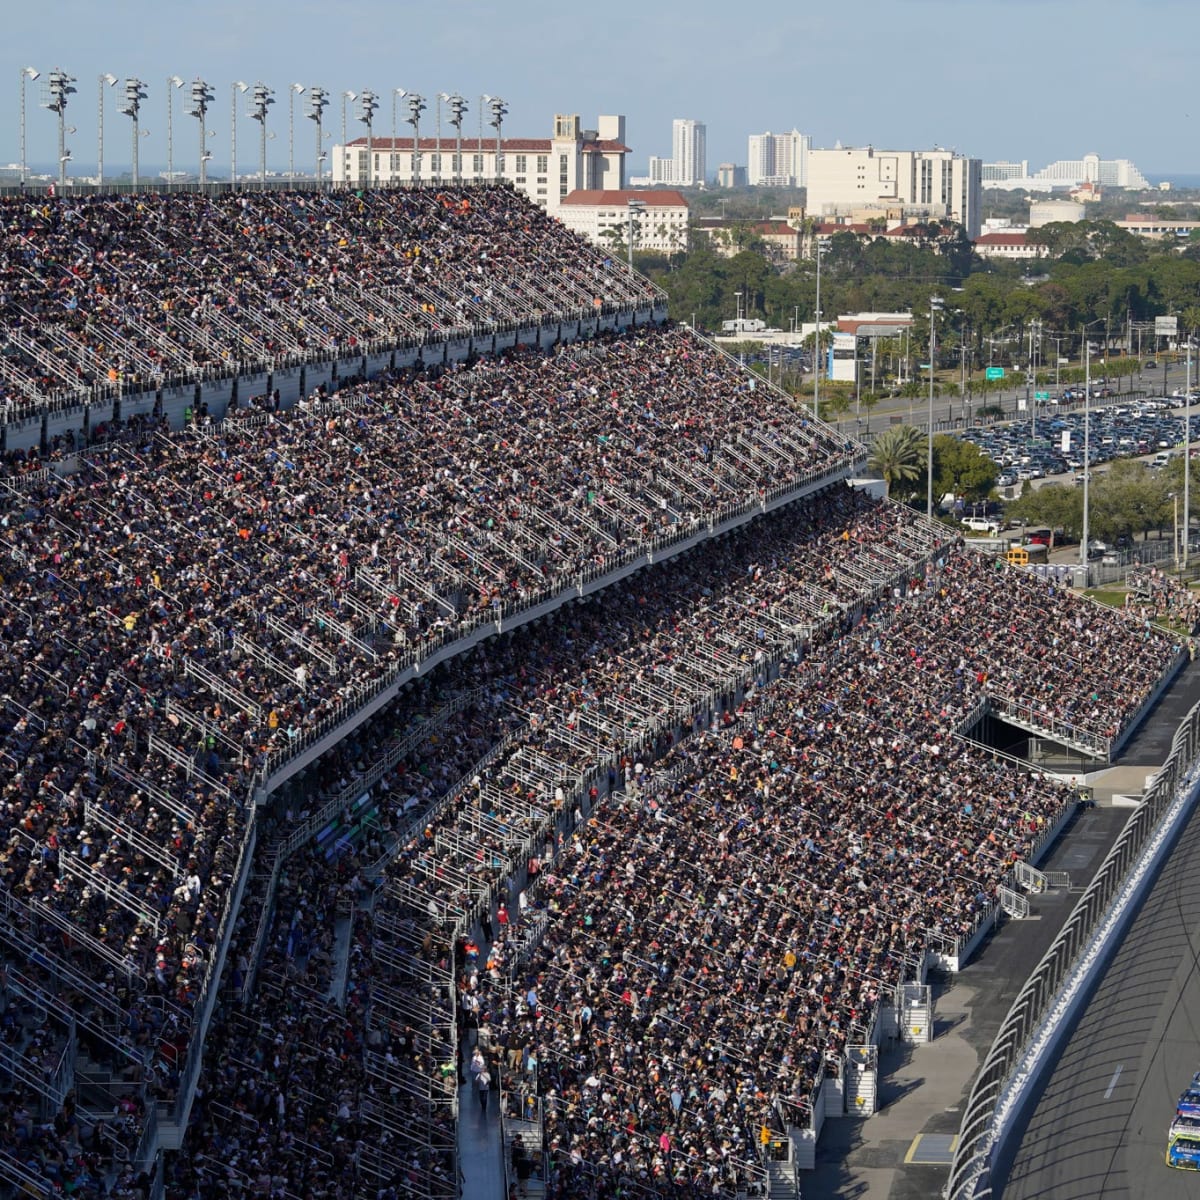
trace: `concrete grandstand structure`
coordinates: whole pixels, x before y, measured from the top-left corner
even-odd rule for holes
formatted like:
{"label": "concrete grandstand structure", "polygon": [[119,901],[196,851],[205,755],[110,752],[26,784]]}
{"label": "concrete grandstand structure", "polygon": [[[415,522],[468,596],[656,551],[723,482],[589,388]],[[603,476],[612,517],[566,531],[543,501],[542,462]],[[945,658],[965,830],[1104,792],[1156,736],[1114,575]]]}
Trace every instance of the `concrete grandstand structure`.
{"label": "concrete grandstand structure", "polygon": [[9,837],[0,859],[9,1096],[0,1115],[0,1177],[29,1193],[201,1196],[457,1196],[460,1083],[486,1048],[507,1130],[550,1195],[794,1193],[826,1118],[873,1108],[878,1039],[930,1036],[929,965],[958,966],[996,920],[1020,864],[1035,861],[1074,807],[1072,790],[964,737],[988,714],[1106,761],[1185,657],[1174,638],[983,560],[947,528],[847,486],[866,453],[693,334],[668,327],[664,296],[502,186],[128,196],[0,202],[0,395],[5,405],[0,531],[5,732],[1,781]]}

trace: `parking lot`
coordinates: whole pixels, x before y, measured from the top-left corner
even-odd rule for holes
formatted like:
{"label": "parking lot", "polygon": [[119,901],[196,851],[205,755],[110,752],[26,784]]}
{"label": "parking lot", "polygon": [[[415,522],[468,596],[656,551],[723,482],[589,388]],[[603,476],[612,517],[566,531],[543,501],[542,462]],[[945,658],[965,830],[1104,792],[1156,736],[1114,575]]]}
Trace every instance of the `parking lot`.
{"label": "parking lot", "polygon": [[[1035,431],[1032,421],[1024,418],[1004,425],[967,427],[960,436],[976,445],[996,463],[1001,472],[996,485],[1002,488],[1074,473],[1077,482],[1083,483],[1085,414],[1081,410],[1059,413],[1047,406],[1040,412]],[[1125,401],[1101,400],[1089,412],[1088,463],[1092,469],[1115,459],[1145,457],[1151,467],[1164,465],[1172,452],[1183,444],[1185,435],[1183,397]],[[1200,413],[1189,416],[1193,443],[1200,435]]]}

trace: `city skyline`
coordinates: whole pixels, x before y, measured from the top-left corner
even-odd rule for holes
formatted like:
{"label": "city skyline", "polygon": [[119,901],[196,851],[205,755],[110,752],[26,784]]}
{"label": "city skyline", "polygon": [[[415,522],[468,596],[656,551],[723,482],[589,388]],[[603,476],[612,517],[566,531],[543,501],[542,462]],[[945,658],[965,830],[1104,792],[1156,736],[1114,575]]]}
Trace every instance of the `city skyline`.
{"label": "city skyline", "polygon": [[[65,0],[50,23],[25,6],[7,14],[7,36],[0,52],[0,93],[5,95],[0,161],[19,161],[18,85],[22,66],[37,67],[43,79],[26,85],[27,158],[32,165],[56,159],[57,119],[40,105],[44,77],[55,66],[77,77],[66,115],[72,159],[81,166],[96,159],[98,77],[105,72],[146,81],[141,158],[147,168],[166,162],[166,79],[203,77],[213,87],[211,171],[228,172],[231,83],[263,81],[275,90],[267,164],[277,171],[288,163],[288,84],[320,84],[331,94],[324,127],[340,142],[341,92],[371,87],[381,99],[373,128],[380,137],[390,134],[392,89],[418,90],[431,100],[421,131],[432,134],[432,100],[439,91],[460,91],[470,104],[463,131],[476,130],[479,92],[503,96],[509,107],[504,131],[514,136],[546,136],[556,113],[621,113],[628,117],[632,172],[639,174],[650,155],[669,153],[672,121],[687,117],[707,126],[707,163],[745,163],[747,135],[766,129],[799,129],[813,136],[813,145],[948,147],[977,158],[1044,161],[1096,151],[1103,157],[1132,158],[1147,174],[1200,174],[1187,52],[1200,28],[1200,9],[1181,0],[1147,0],[1134,12],[1113,2],[982,0],[965,7],[946,0],[863,1],[857,29],[878,21],[887,39],[851,38],[841,17],[815,12],[772,14],[769,39],[758,21],[735,20],[712,0],[692,0],[682,24],[676,4],[653,9],[613,0],[606,20],[581,27],[576,13],[536,0],[462,0],[451,22],[437,6],[403,11],[365,0],[330,8],[309,3],[234,5],[222,0],[201,9],[162,8],[140,0],[97,6]],[[118,113],[117,87],[106,98],[105,157],[116,170],[130,162],[130,121]],[[178,93],[173,125],[177,169],[195,169],[196,127]],[[258,164],[257,128],[243,111],[239,116],[239,170],[249,174]],[[295,108],[297,169],[312,170],[312,129],[299,96]],[[732,86],[714,88],[695,67],[708,60]],[[364,132],[350,113],[348,137]],[[463,37],[464,25],[487,36]]]}

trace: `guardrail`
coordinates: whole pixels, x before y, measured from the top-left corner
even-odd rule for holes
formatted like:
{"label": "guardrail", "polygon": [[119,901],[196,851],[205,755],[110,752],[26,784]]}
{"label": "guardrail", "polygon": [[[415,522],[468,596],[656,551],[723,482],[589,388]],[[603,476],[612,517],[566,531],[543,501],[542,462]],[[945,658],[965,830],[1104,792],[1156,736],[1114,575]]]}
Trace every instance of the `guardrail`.
{"label": "guardrail", "polygon": [[949,1179],[944,1194],[949,1200],[984,1200],[992,1195],[991,1174],[1000,1106],[1014,1081],[1032,1038],[1042,1027],[1068,977],[1072,974],[1163,818],[1176,799],[1176,790],[1200,749],[1200,703],[1192,709],[1176,731],[1170,758],[1154,779],[1062,929],[1015,999],[985,1060],[968,1099]]}

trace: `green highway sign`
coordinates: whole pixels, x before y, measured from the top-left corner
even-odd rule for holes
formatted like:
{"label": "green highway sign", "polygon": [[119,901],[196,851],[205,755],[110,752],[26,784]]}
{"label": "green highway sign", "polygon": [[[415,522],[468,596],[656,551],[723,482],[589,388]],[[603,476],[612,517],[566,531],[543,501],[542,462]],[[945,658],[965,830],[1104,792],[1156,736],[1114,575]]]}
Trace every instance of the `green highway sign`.
{"label": "green highway sign", "polygon": [[1034,399],[1041,402],[1048,401],[1050,395],[1048,391],[1034,391]]}
{"label": "green highway sign", "polygon": [[1005,378],[1005,368],[1001,367],[988,367],[985,374],[986,380],[999,380]]}

